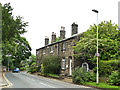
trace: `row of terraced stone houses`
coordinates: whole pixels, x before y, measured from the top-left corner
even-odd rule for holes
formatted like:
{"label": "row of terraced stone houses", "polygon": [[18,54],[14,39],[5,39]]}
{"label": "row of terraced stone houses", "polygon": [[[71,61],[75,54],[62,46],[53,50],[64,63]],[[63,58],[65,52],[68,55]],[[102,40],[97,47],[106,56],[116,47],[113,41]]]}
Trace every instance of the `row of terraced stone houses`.
{"label": "row of terraced stone houses", "polygon": [[78,25],[75,23],[74,22],[71,26],[72,30],[71,28],[71,37],[67,38],[65,38],[65,27],[61,27],[60,34],[60,39],[57,43],[56,40],[56,35],[53,31],[52,34],[52,38],[51,42],[53,42],[49,44],[49,38],[47,37],[45,37],[45,46],[38,49],[36,49],[36,61],[37,65],[41,64],[41,61],[43,57],[51,55],[58,55],[60,57],[61,61],[61,74],[68,75],[66,76],[70,76],[72,75],[72,71],[78,66],[86,68],[87,72],[89,69],[89,62],[86,60],[82,61],[84,60],[77,60],[73,57],[73,53],[74,55],[75,53],[73,49],[73,46],[75,46],[75,41],[77,42],[79,41],[82,36],[83,38],[83,33],[78,34]]}

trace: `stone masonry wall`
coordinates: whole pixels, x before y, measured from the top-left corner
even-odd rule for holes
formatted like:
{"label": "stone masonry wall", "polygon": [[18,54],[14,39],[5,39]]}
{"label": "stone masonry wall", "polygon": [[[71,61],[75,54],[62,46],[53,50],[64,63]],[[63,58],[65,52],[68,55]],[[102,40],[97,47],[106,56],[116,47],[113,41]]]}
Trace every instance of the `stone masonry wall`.
{"label": "stone masonry wall", "polygon": [[[75,66],[76,68],[74,57],[73,58],[74,51],[72,47],[75,46],[75,41],[79,41],[82,36],[81,34],[78,35],[73,37],[59,42],[54,44],[55,43],[46,46],[37,50],[36,52],[36,56],[38,64],[37,65],[41,64],[41,61],[44,56],[54,55],[58,55],[61,59],[61,65],[62,63],[62,58],[65,58],[65,68],[63,71],[61,68],[61,74],[64,74],[69,75],[70,73],[70,58],[72,58],[72,70],[74,70]],[[53,47],[53,52],[50,52],[51,47]],[[65,42],[65,49],[63,49],[63,45]],[[45,49],[45,53],[43,53],[44,51]],[[38,52],[40,53],[37,53]]]}

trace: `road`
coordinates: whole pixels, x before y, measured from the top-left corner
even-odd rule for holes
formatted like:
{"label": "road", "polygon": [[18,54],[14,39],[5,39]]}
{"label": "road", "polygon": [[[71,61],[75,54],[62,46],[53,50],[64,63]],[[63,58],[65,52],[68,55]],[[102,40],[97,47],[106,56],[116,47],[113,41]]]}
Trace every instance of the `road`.
{"label": "road", "polygon": [[89,88],[84,86],[72,84],[64,82],[58,80],[45,78],[46,77],[32,75],[25,72],[15,73],[9,72],[5,74],[5,76],[12,84],[12,85],[8,87],[10,88],[82,88],[80,89],[85,88],[89,90],[95,90],[93,88]]}

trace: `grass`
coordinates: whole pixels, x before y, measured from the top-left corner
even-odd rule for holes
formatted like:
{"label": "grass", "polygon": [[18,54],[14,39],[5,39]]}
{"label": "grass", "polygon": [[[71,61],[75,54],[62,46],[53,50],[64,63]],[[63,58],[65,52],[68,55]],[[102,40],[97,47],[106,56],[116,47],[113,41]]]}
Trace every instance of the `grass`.
{"label": "grass", "polygon": [[49,73],[47,75],[55,77],[60,77],[56,74],[53,74]]}
{"label": "grass", "polygon": [[105,83],[98,83],[98,84],[95,82],[87,82],[82,85],[85,85],[92,86],[102,88],[107,88],[111,89],[109,88],[114,89],[119,89],[120,90],[120,87],[119,86],[115,86],[109,85]]}

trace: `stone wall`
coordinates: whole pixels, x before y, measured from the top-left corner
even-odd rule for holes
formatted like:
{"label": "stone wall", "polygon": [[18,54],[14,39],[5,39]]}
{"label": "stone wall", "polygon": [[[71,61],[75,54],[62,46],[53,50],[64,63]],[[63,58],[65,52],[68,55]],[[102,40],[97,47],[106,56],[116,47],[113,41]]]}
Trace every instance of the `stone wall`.
{"label": "stone wall", "polygon": [[[77,43],[80,39],[81,36],[82,38],[82,34],[78,34],[80,35],[77,35],[73,37],[59,41],[55,43],[53,43],[39,49],[37,49],[36,54],[37,62],[38,64],[37,65],[41,64],[41,61],[44,56],[57,55],[61,58],[61,67],[62,65],[62,58],[66,59],[65,60],[65,69],[61,69],[61,74],[70,75],[70,57],[72,60],[72,70],[77,66],[74,64],[79,64],[77,63],[79,62],[75,63],[77,62],[75,61],[73,55],[74,53],[73,46],[75,46],[75,41],[77,41]],[[53,47],[53,52],[51,52],[51,47]],[[63,45],[64,43],[64,47]]]}
{"label": "stone wall", "polygon": [[85,61],[75,60],[73,56],[74,53],[73,46],[75,46],[75,42],[78,42],[79,41],[82,36],[83,38],[83,33],[79,34],[77,34],[78,32],[78,25],[75,23],[74,23],[70,26],[72,27],[71,32],[71,37],[67,38],[65,38],[65,27],[61,27],[60,34],[60,41],[56,42],[56,33],[52,32],[52,40],[51,42],[53,43],[49,44],[49,38],[44,39],[46,40],[45,42],[45,46],[36,50],[36,59],[37,65],[40,65],[41,63],[42,58],[46,56],[54,55],[58,55],[60,57],[61,61],[61,74],[67,75],[71,75],[72,71],[76,68],[74,67],[81,66],[83,65],[81,64]]}

